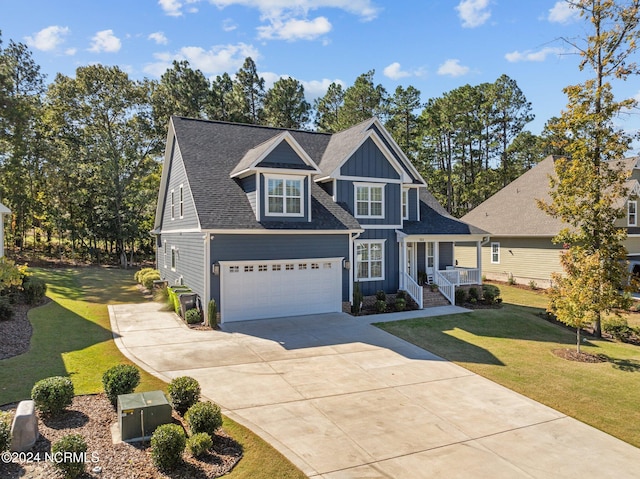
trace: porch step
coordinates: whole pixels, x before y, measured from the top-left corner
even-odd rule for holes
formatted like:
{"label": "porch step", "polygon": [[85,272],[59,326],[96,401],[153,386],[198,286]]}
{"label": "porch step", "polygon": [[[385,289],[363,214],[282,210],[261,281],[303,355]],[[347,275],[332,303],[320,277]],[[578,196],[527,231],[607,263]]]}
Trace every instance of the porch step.
{"label": "porch step", "polygon": [[441,306],[446,306],[450,305],[449,301],[438,291],[431,291],[429,287],[423,287],[423,307],[426,308]]}

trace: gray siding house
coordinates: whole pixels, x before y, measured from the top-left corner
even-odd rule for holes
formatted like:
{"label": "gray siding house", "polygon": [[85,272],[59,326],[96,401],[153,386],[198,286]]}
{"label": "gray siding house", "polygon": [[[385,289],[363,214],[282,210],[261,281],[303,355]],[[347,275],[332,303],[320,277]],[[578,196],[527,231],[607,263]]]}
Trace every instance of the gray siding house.
{"label": "gray siding house", "polygon": [[[172,117],[169,127],[154,230],[157,240],[157,268],[170,284],[185,284],[198,294],[203,304],[214,298],[223,322],[341,311],[343,302],[351,302],[356,281],[366,296],[381,290],[391,293],[404,289],[422,306],[421,277],[438,283],[443,294],[452,302],[456,285],[480,283],[481,245],[487,233],[450,217],[426,189],[426,183],[377,119],[372,119],[336,134],[289,130],[251,125]],[[458,242],[471,245],[478,251],[476,264],[465,269],[455,267],[454,246]]]}

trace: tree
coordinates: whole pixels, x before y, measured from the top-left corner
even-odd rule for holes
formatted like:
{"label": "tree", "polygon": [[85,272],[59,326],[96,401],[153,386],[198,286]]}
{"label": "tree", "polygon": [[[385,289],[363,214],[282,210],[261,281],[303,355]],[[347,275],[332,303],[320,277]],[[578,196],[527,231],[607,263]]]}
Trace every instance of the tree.
{"label": "tree", "polygon": [[340,84],[332,82],[329,86],[325,95],[321,98],[316,99],[314,103],[314,107],[316,111],[315,123],[319,131],[323,132],[332,133],[339,131],[340,127],[340,112],[344,102],[344,90]]}
{"label": "tree", "polygon": [[207,111],[208,119],[224,121],[230,121],[232,117],[233,101],[232,92],[233,94],[233,82],[229,74],[225,72],[223,75],[218,75],[211,85],[212,99]]}
{"label": "tree", "polygon": [[[601,336],[601,315],[605,312],[629,306],[629,298],[617,293],[626,273],[626,251],[622,243],[626,236],[626,230],[615,226],[616,219],[624,217],[624,200],[629,191],[626,187],[627,174],[620,160],[629,149],[632,137],[614,123],[619,114],[637,103],[632,99],[615,100],[610,79],[626,79],[639,70],[632,56],[637,50],[637,42],[640,35],[640,0],[619,1],[609,0],[573,0],[566,2],[587,20],[590,30],[583,43],[565,40],[577,49],[581,54],[580,71],[589,66],[593,72],[593,76],[580,84],[567,86],[564,90],[568,98],[567,108],[551,126],[559,149],[569,155],[556,161],[555,176],[551,181],[551,203],[539,205],[549,214],[564,221],[568,226],[556,236],[555,241],[568,244],[569,248],[565,256],[565,275],[559,279],[558,288],[573,300],[551,304],[559,320],[570,324],[578,313],[593,322],[595,335]],[[582,305],[580,311],[574,308],[578,298]]]}
{"label": "tree", "polygon": [[422,106],[420,96],[420,91],[412,86],[405,88],[398,86],[389,102],[389,118],[385,124],[385,128],[387,128],[405,154],[410,158],[416,158],[419,147],[419,139],[421,124],[420,118],[416,112]]}
{"label": "tree", "polygon": [[247,57],[244,62],[243,65],[237,73],[233,85],[233,94],[234,108],[231,116],[231,120],[237,122],[255,124],[260,124],[262,120],[265,89],[264,90],[265,83],[264,79],[258,75],[256,65],[251,57]]}
{"label": "tree", "polygon": [[264,122],[270,126],[294,129],[301,129],[308,125],[310,118],[310,112],[311,106],[305,99],[303,86],[298,80],[291,78],[279,78],[266,94],[264,102]]}
{"label": "tree", "polygon": [[374,85],[373,78],[376,70],[371,70],[366,73],[362,74],[356,78],[354,84],[345,90],[343,105],[340,107],[338,124],[339,130],[343,130],[373,117],[377,117],[382,118],[386,113],[386,106],[387,96],[386,91],[382,85]]}

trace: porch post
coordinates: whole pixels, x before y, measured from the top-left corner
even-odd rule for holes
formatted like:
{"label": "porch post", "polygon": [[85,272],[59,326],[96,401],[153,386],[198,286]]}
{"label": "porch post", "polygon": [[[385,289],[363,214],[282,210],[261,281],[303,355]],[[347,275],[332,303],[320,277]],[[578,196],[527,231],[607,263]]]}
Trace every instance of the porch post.
{"label": "porch post", "polygon": [[401,240],[402,249],[401,247],[401,259],[400,272],[401,272],[399,285],[401,289],[406,289],[406,286],[404,284],[404,274],[406,274],[407,254],[407,245],[406,238],[403,237]]}
{"label": "porch post", "polygon": [[477,266],[479,278],[478,276],[478,284],[482,284],[482,243],[479,239],[479,241],[477,241]]}

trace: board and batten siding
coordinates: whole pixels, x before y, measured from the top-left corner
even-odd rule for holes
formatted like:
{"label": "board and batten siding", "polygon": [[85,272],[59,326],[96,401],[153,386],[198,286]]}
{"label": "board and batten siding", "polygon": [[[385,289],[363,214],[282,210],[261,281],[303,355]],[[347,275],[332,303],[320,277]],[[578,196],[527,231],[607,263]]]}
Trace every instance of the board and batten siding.
{"label": "board and batten siding", "polygon": [[[356,218],[361,225],[402,225],[401,210],[401,185],[398,183],[388,183],[384,185],[384,218]],[[355,192],[354,181],[339,179],[336,183],[337,202],[345,204],[349,213],[355,216]],[[362,182],[366,183],[368,181],[364,180]]]}
{"label": "board and batten siding", "polygon": [[384,280],[378,280],[370,281],[357,279],[357,267],[356,263],[357,253],[357,239],[354,243],[354,281],[360,282],[360,289],[363,295],[374,295],[377,291],[382,290],[388,293],[393,293],[397,292],[399,285],[399,246],[395,230],[391,229],[367,229],[358,238],[358,240],[371,240],[375,239],[382,240],[386,240],[384,244]]}
{"label": "board and batten siding", "polygon": [[341,167],[340,172],[341,176],[351,176],[399,180],[400,176],[390,163],[376,144],[369,137],[353,154]]}
{"label": "board and batten siding", "polygon": [[[158,245],[158,269],[162,279],[167,280],[169,285],[183,284],[189,287],[200,296],[201,300],[204,304],[205,299],[204,274],[205,276],[204,253],[204,243],[203,234],[198,232],[192,233],[163,233],[161,236],[162,245]],[[171,267],[171,250],[173,246],[176,250],[176,267],[174,272]],[[164,261],[164,244],[165,240],[167,245],[166,268]]]}
{"label": "board and batten siding", "polygon": [[[186,172],[179,148],[174,138],[171,159],[169,165],[169,171],[164,205],[162,215],[162,231],[182,229],[191,229],[199,227],[199,223],[195,209],[195,204],[188,184]],[[180,185],[182,185],[183,193],[183,216],[180,218]],[[173,189],[174,195],[174,206],[175,214],[173,220],[171,217],[171,193]]]}
{"label": "board and batten siding", "polygon": [[260,162],[256,167],[268,167],[274,165],[288,165],[294,167],[306,168],[308,166],[295,151],[287,141],[281,141],[269,154],[269,155]]}
{"label": "board and batten siding", "polygon": [[[349,234],[301,234],[297,235],[285,234],[252,234],[248,235],[234,234],[221,234],[215,233],[210,243],[211,252],[210,256],[212,264],[224,261],[290,260],[313,258],[331,258],[340,257],[349,260]],[[211,275],[211,297],[218,302],[220,301],[220,276]],[[349,301],[349,271],[343,268],[342,275],[342,291],[343,301]]]}

